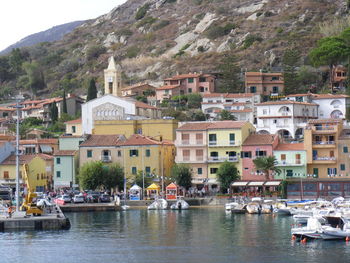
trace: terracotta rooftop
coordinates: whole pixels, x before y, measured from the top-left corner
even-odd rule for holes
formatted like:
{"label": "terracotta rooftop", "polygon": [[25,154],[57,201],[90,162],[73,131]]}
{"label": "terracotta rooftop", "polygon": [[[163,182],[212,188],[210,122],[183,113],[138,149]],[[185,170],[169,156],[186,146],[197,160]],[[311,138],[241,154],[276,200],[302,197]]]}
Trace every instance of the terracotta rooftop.
{"label": "terracotta rooftop", "polygon": [[342,94],[312,94],[313,99],[327,99],[344,98],[350,98],[350,96]]}
{"label": "terracotta rooftop", "polygon": [[0,107],[0,111],[15,111],[15,109],[14,108]]}
{"label": "terracotta rooftop", "polygon": [[212,93],[208,94],[204,94],[203,97],[204,98],[222,97],[227,98],[239,98],[252,97],[256,94],[250,93]]}
{"label": "terracotta rooftop", "polygon": [[77,119],[64,122],[66,123],[64,124],[78,124],[82,123],[82,122],[81,118]]}
{"label": "terracotta rooftop", "polygon": [[256,104],[257,106],[272,105],[282,105],[289,104],[302,105],[317,106],[319,105],[315,103],[301,102],[294,101],[288,100],[282,100],[280,101],[270,101],[257,104]]}
{"label": "terracotta rooftop", "polygon": [[28,139],[30,140],[24,139],[26,140],[20,140],[19,143],[20,145],[31,144],[58,144],[58,139]]}
{"label": "terracotta rooftop", "polygon": [[122,146],[128,146],[145,145],[159,145],[163,143],[150,137],[145,136],[137,134],[133,134],[135,135],[132,135],[125,141],[120,144]]}
{"label": "terracotta rooftop", "polygon": [[155,90],[169,90],[181,87],[178,85],[166,85],[161,87],[160,87]]}
{"label": "terracotta rooftop", "polygon": [[317,119],[313,120],[309,120],[308,123],[311,124],[336,124],[341,123],[344,121],[341,119]]}
{"label": "terracotta rooftop", "polygon": [[80,144],[81,147],[90,147],[109,146],[118,146],[122,142],[122,138],[124,138],[124,136],[120,135],[90,135],[86,141]]}
{"label": "terracotta rooftop", "polygon": [[231,129],[240,128],[244,126],[247,122],[241,121],[217,121],[213,122],[189,122],[184,124],[176,130],[179,130],[177,131],[186,130],[200,130],[219,129]]}
{"label": "terracotta rooftop", "polygon": [[300,97],[313,95],[310,93],[303,93],[301,94],[292,94],[285,96],[288,97]]}
{"label": "terracotta rooftop", "polygon": [[55,156],[74,156],[77,151],[75,150],[59,150],[61,151],[57,151],[54,155]]}
{"label": "terracotta rooftop", "polygon": [[263,145],[272,145],[274,141],[276,135],[268,134],[250,134],[246,139],[243,144],[245,146]]}
{"label": "terracotta rooftop", "polygon": [[135,106],[139,108],[152,109],[158,109],[158,108],[145,103],[139,101],[135,101]]}
{"label": "terracotta rooftop", "polygon": [[203,76],[204,77],[214,77],[214,76],[209,74],[195,73],[191,73],[187,74],[182,74],[174,76],[173,77],[164,79],[165,81],[168,80],[179,80],[187,78],[195,78]]}
{"label": "terracotta rooftop", "polygon": [[277,76],[282,76],[282,73],[278,73],[264,72],[246,72],[245,75],[250,75],[248,76],[257,75],[263,75],[268,76],[266,75]]}
{"label": "terracotta rooftop", "polygon": [[[36,157],[39,157],[45,160],[51,160],[54,158],[50,155],[44,154],[40,153],[40,154],[21,155],[19,156],[19,160],[20,164],[26,164],[30,162],[30,161]],[[15,165],[16,163],[16,157],[15,155],[11,155],[0,164],[5,165]]]}
{"label": "terracotta rooftop", "polygon": [[282,143],[278,144],[278,145],[275,150],[278,151],[290,151],[305,150],[304,148],[304,144],[302,143],[292,143],[284,144],[286,143]]}

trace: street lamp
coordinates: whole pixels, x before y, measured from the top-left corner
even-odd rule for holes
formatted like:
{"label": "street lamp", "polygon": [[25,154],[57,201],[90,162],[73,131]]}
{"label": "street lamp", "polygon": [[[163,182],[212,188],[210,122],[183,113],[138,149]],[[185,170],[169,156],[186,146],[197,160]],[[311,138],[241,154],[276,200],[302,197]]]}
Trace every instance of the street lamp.
{"label": "street lamp", "polygon": [[24,107],[21,104],[20,106],[20,101],[22,101],[24,99],[22,95],[21,94],[15,97],[16,101],[16,107],[15,105],[17,118],[16,123],[16,212],[19,212],[19,204],[20,200],[19,199],[20,195],[19,174],[19,125],[20,113],[20,109]]}

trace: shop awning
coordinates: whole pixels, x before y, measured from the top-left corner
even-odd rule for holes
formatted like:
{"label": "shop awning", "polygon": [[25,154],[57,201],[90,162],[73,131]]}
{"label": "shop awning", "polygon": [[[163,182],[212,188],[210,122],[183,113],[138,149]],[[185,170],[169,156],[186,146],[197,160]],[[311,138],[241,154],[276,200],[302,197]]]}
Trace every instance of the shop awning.
{"label": "shop awning", "polygon": [[158,190],[161,188],[159,186],[153,183],[154,184],[152,184],[146,188],[148,189],[146,190]]}
{"label": "shop awning", "polygon": [[47,145],[40,145],[41,152],[44,153],[52,153],[52,151],[53,151],[51,146]]}
{"label": "shop awning", "polygon": [[208,184],[218,184],[218,181],[215,179],[209,179],[208,182]]}
{"label": "shop awning", "polygon": [[281,184],[281,181],[268,181],[263,185],[266,186],[277,186]]}
{"label": "shop awning", "polygon": [[232,186],[245,186],[249,183],[246,181],[239,181],[238,182],[234,182],[233,181]]}
{"label": "shop awning", "polygon": [[135,184],[128,190],[140,190],[143,189],[139,186]]}
{"label": "shop awning", "polygon": [[264,181],[260,182],[249,182],[248,186],[262,186],[264,183]]}
{"label": "shop awning", "polygon": [[168,189],[177,189],[178,187],[176,184],[172,183],[171,183],[165,188]]}

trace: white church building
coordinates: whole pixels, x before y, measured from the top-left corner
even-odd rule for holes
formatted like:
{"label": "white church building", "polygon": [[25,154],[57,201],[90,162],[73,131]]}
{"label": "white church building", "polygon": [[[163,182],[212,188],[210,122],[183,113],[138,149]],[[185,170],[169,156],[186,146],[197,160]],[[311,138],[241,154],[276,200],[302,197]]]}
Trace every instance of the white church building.
{"label": "white church building", "polygon": [[129,98],[121,97],[122,82],[121,75],[121,67],[115,63],[115,59],[111,56],[108,67],[104,72],[105,86],[104,84],[105,95],[89,101],[82,105],[82,130],[83,134],[92,134],[94,126],[94,121],[108,120],[121,120],[144,119],[157,119],[161,118],[161,113],[160,109],[142,102]]}

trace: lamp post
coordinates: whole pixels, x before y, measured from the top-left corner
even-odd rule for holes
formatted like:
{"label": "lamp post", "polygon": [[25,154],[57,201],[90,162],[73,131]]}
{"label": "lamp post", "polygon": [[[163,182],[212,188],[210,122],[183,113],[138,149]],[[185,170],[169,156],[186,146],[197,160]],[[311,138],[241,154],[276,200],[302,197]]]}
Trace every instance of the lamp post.
{"label": "lamp post", "polygon": [[17,96],[16,97],[16,107],[15,105],[17,118],[16,123],[16,212],[19,212],[20,192],[19,177],[19,127],[20,109],[24,107],[18,103],[23,99],[23,96],[19,95]]}

